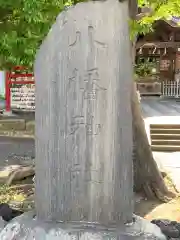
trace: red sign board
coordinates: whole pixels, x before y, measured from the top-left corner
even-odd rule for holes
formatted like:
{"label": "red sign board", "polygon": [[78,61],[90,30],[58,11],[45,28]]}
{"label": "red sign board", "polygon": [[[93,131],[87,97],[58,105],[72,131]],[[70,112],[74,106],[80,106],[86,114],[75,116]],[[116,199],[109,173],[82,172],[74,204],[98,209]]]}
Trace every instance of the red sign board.
{"label": "red sign board", "polygon": [[15,86],[13,85],[20,85],[31,84],[35,84],[34,77],[35,76],[31,73],[27,73],[26,69],[25,67],[17,66],[10,72],[6,72],[5,90],[6,107],[5,108],[7,112],[10,112],[11,110],[11,88]]}

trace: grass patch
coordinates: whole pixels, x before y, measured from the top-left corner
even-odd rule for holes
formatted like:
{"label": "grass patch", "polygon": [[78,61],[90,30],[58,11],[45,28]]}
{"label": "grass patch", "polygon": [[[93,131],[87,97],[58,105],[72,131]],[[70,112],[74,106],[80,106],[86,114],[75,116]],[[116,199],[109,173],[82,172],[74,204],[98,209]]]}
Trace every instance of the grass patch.
{"label": "grass patch", "polygon": [[27,196],[22,191],[15,189],[12,188],[6,185],[0,185],[0,203],[11,203],[9,202],[14,201],[23,202],[26,198]]}

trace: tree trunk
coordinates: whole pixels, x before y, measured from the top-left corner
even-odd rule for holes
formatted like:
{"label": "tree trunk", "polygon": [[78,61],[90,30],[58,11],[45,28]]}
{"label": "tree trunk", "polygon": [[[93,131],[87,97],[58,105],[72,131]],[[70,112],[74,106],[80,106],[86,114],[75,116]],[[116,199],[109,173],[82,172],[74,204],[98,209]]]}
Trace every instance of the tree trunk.
{"label": "tree trunk", "polygon": [[[133,119],[133,132],[134,136],[133,137],[135,150],[134,165],[134,190],[137,192],[143,192],[147,198],[157,198],[163,201],[167,201],[175,197],[175,194],[169,191],[158,168],[153,156],[148,140],[146,132],[143,118],[141,113],[141,109],[137,93],[135,84],[133,82],[132,93],[132,98],[131,103]],[[133,0],[129,0],[129,14],[131,19],[135,19],[138,12],[138,6],[137,1]],[[135,51],[136,40],[134,40],[132,44],[132,60],[133,66],[135,61],[136,49]]]}
{"label": "tree trunk", "polygon": [[131,103],[132,105],[133,125],[134,143],[135,147],[134,168],[134,190],[137,192],[143,192],[147,198],[157,198],[163,201],[167,201],[175,197],[175,194],[169,191],[165,184],[162,176],[159,170],[155,161],[154,160],[150,145],[149,144],[147,136],[143,119],[141,114],[141,110],[138,98],[137,96],[135,84],[133,84],[132,99]]}

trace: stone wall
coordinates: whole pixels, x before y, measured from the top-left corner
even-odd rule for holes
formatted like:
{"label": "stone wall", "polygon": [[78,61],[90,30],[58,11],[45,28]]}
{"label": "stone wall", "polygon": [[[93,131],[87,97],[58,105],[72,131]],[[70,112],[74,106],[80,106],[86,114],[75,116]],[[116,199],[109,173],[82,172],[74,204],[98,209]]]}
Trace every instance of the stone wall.
{"label": "stone wall", "polygon": [[0,136],[4,135],[8,135],[12,136],[17,134],[15,133],[19,133],[21,136],[27,133],[29,135],[34,135],[35,129],[35,121],[28,120],[22,119],[0,119]]}

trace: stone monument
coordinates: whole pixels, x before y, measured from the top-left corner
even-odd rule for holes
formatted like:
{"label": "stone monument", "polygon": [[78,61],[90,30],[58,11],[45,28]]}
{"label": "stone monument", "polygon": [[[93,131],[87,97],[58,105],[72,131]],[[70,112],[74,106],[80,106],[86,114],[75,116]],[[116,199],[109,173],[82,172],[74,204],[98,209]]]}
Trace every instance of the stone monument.
{"label": "stone monument", "polygon": [[[109,225],[118,222],[132,222],[132,126],[132,120],[130,104],[130,91],[132,80],[132,70],[130,64],[130,54],[127,13],[127,4],[121,4],[115,1],[108,1],[103,4],[101,2],[81,4],[61,14],[43,44],[37,56],[35,67],[36,91],[36,198],[37,216],[43,220],[97,222]],[[108,13],[113,16],[107,19]]]}
{"label": "stone monument", "polygon": [[81,3],[61,13],[43,43],[37,55],[35,66],[36,98],[36,190],[35,198],[36,206],[36,214],[27,213],[9,223],[0,234],[0,239],[7,240],[19,239],[23,240],[80,239],[165,239],[158,227],[137,217],[133,217],[132,146],[132,120],[130,100],[130,91],[132,83],[132,71],[128,24],[128,1],[120,2],[116,0],[107,0],[107,1]]}

